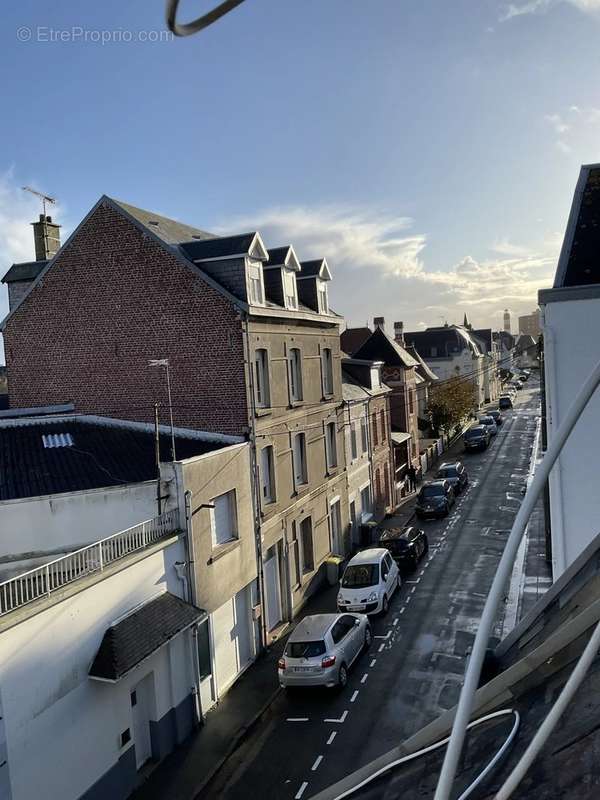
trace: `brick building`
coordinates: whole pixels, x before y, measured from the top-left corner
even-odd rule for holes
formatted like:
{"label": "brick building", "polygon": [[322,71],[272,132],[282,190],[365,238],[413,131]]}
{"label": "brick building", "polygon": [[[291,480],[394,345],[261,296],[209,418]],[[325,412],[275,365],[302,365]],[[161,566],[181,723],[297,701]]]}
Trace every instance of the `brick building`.
{"label": "brick building", "polygon": [[28,270],[29,282],[3,323],[11,406],[29,407],[70,400],[78,411],[150,422],[155,402],[160,402],[164,422],[168,400],[164,370],[149,368],[149,359],[169,360],[173,416],[176,425],[245,436],[250,440],[258,556],[264,630],[267,639],[298,610],[323,577],[327,555],[348,550],[349,532],[342,432],[339,327],[342,320],[329,306],[328,284],[332,276],[324,258],[300,264],[291,246],[267,251],[258,232],[221,237],[103,196],[55,256]]}

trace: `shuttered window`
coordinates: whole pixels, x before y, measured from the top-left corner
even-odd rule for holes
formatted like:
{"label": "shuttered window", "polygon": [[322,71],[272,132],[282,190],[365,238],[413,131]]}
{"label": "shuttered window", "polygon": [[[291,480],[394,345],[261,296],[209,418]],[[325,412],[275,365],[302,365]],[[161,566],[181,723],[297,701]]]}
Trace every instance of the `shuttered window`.
{"label": "shuttered window", "polygon": [[236,504],[236,493],[234,489],[213,499],[210,504],[214,506],[212,510],[212,530],[213,546],[217,546],[238,538]]}

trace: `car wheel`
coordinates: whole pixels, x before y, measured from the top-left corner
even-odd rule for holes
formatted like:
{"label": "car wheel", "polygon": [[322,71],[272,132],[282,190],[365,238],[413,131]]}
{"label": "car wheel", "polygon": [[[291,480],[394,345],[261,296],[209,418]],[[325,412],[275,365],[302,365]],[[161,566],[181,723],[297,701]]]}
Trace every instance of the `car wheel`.
{"label": "car wheel", "polygon": [[425,536],[424,539],[424,548],[423,553],[424,555],[428,553],[429,549],[429,545],[427,536]]}
{"label": "car wheel", "polygon": [[389,602],[386,594],[384,596],[382,604],[382,615],[386,615],[389,609]]}
{"label": "car wheel", "polygon": [[372,641],[372,634],[371,629],[369,625],[368,624],[365,630],[364,645],[364,649],[367,650],[370,648]]}
{"label": "car wheel", "polygon": [[346,665],[342,664],[340,667],[338,675],[338,685],[339,689],[343,689],[346,687],[348,680],[348,675]]}

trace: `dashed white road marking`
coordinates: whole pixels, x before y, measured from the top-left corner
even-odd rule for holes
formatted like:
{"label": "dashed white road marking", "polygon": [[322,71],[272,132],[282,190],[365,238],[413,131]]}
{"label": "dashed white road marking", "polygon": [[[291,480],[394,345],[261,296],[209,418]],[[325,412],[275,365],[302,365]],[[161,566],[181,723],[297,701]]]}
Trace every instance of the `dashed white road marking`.
{"label": "dashed white road marking", "polygon": [[410,594],[413,594],[415,592],[416,588],[416,586],[414,587],[410,590]]}
{"label": "dashed white road marking", "polygon": [[368,673],[365,673],[362,677],[360,682],[363,684],[365,683],[368,677]]}
{"label": "dashed white road marking", "polygon": [[308,781],[304,781],[301,785],[300,789],[298,791],[295,796],[295,800],[299,800],[302,796],[308,785]]}
{"label": "dashed white road marking", "polygon": [[405,610],[405,609],[403,606],[399,611],[400,614],[403,614]]}
{"label": "dashed white road marking", "polygon": [[380,652],[381,653],[385,647],[385,643],[381,643],[380,648],[379,646],[378,652]]}
{"label": "dashed white road marking", "polygon": [[391,635],[391,631],[388,630],[388,632],[385,636],[379,635],[374,636],[375,639],[381,639],[385,640],[389,639],[390,635]]}
{"label": "dashed white road marking", "polygon": [[416,584],[419,582],[416,580],[410,580],[412,581],[407,580],[403,582],[406,584]]}
{"label": "dashed white road marking", "polygon": [[372,668],[376,663],[377,659],[375,658],[373,658],[370,663],[370,668]]}
{"label": "dashed white road marking", "polygon": [[310,718],[287,718],[286,721],[289,722],[295,723],[300,722],[308,722]]}
{"label": "dashed white road marking", "polygon": [[345,720],[348,714],[348,710],[345,710],[342,714],[340,718],[336,719],[330,718],[325,719],[324,722],[329,723],[344,723]]}
{"label": "dashed white road marking", "polygon": [[392,624],[394,627],[398,624],[399,620],[399,618],[395,618],[392,623]]}
{"label": "dashed white road marking", "polygon": [[356,699],[359,694],[359,690],[355,690],[353,694],[350,699],[350,703],[354,703]]}
{"label": "dashed white road marking", "polygon": [[319,755],[316,759],[314,763],[311,768],[311,772],[312,770],[313,772],[317,770],[320,764],[323,759],[323,755]]}
{"label": "dashed white road marking", "polygon": [[326,744],[330,746],[333,742],[337,734],[337,731],[333,731],[330,735],[328,739]]}

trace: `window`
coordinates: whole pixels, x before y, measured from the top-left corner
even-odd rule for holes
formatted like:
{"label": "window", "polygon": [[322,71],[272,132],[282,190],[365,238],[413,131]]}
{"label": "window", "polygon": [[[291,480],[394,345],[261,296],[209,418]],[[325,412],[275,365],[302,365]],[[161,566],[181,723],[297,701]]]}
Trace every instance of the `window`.
{"label": "window", "polygon": [[326,424],[325,434],[326,456],[327,468],[330,469],[337,466],[337,443],[336,422]]}
{"label": "window", "polygon": [[200,679],[201,681],[212,674],[212,667],[210,647],[210,641],[208,620],[206,620],[197,627],[197,645],[198,651]]}
{"label": "window", "polygon": [[312,535],[312,525],[310,517],[303,519],[301,526],[302,563],[302,569],[303,573],[309,572],[314,569],[313,538]]}
{"label": "window", "polygon": [[318,296],[319,312],[325,314],[329,314],[328,297],[328,292],[326,284],[323,282],[318,282]]}
{"label": "window", "polygon": [[358,454],[357,451],[357,441],[356,428],[355,423],[351,423],[350,428],[351,450],[351,456],[352,460],[356,459]]}
{"label": "window", "polygon": [[232,490],[212,500],[210,504],[215,506],[211,511],[212,532],[213,546],[217,546],[238,538],[237,525],[236,500],[236,490]]}
{"label": "window", "polygon": [[297,588],[301,583],[301,574],[300,553],[297,532],[297,526],[295,520],[292,523],[292,539],[290,544],[290,548],[293,565],[292,573],[294,580],[293,588]]}
{"label": "window", "polygon": [[342,583],[342,587],[347,588],[365,588],[379,584],[379,565],[376,563],[366,563],[364,564],[357,564],[348,566],[343,574]]}
{"label": "window", "polygon": [[261,452],[261,462],[260,466],[262,499],[265,504],[274,502],[275,498],[274,466],[273,451],[273,446],[265,446]]}
{"label": "window", "polygon": [[385,414],[384,410],[380,410],[380,414],[381,434],[382,442],[386,442],[386,427]]}
{"label": "window", "polygon": [[266,349],[257,349],[255,352],[255,362],[256,400],[257,406],[263,408],[270,406],[270,390],[269,381],[268,354]]}
{"label": "window", "polygon": [[326,653],[326,649],[325,642],[321,640],[316,641],[296,642],[289,642],[286,647],[285,654],[291,658],[299,659],[303,658],[307,659],[321,656]]}
{"label": "window", "polygon": [[343,616],[336,622],[331,631],[331,634],[334,644],[338,644],[355,626],[355,618],[347,616]]}
{"label": "window", "polygon": [[366,453],[368,449],[368,431],[367,416],[363,416],[361,419],[361,436],[362,452]]}
{"label": "window", "polygon": [[374,413],[372,418],[373,438],[373,445],[374,447],[378,446],[378,433],[377,418],[376,413]]}
{"label": "window", "polygon": [[414,413],[414,390],[410,389],[409,389],[408,393],[409,403],[409,413],[412,414]]}
{"label": "window", "polygon": [[303,400],[302,378],[301,355],[301,351],[296,348],[291,348],[289,355],[289,380],[290,396],[292,403]]}
{"label": "window", "polygon": [[297,297],[296,280],[294,273],[288,270],[283,270],[283,280],[285,303],[285,307],[291,309],[297,309],[298,307]]}
{"label": "window", "polygon": [[260,264],[254,264],[250,263],[248,266],[248,276],[249,286],[250,302],[254,304],[264,304],[264,297],[262,279],[262,268]]}
{"label": "window", "polygon": [[323,348],[321,355],[322,381],[322,387],[324,396],[332,395],[334,391],[333,380],[333,375],[332,352],[330,348]]}
{"label": "window", "polygon": [[375,487],[376,502],[379,503],[381,500],[381,482],[380,471],[379,469],[376,470]]}
{"label": "window", "polygon": [[371,497],[370,486],[367,486],[362,489],[360,493],[361,497],[361,512],[363,519],[371,514]]}
{"label": "window", "polygon": [[299,433],[294,436],[293,443],[293,460],[294,484],[296,488],[308,482],[307,477],[306,452],[306,441],[304,433]]}

